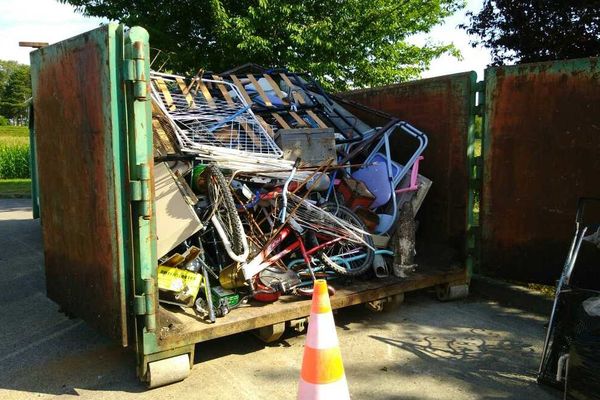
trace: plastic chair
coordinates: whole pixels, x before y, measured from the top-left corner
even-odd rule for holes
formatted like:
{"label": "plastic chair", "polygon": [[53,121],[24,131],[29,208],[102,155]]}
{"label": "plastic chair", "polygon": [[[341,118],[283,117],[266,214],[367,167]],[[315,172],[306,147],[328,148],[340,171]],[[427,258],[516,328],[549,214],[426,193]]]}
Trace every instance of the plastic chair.
{"label": "plastic chair", "polygon": [[[403,121],[396,124],[386,131],[365,161],[366,166],[353,173],[351,177],[362,181],[376,198],[371,208],[378,208],[392,201],[392,214],[379,214],[380,222],[376,229],[377,234],[382,234],[389,231],[397,219],[398,207],[396,195],[398,185],[412,168],[414,174],[414,183],[411,175],[411,186],[405,190],[399,189],[399,193],[410,191],[412,186],[416,186],[416,180],[418,173],[418,168],[412,167],[421,160],[421,155],[427,146],[428,140],[426,135],[409,124]],[[404,166],[392,160],[389,139],[394,132],[401,132],[417,140],[418,146]],[[384,155],[380,152],[383,147],[385,151]]]}

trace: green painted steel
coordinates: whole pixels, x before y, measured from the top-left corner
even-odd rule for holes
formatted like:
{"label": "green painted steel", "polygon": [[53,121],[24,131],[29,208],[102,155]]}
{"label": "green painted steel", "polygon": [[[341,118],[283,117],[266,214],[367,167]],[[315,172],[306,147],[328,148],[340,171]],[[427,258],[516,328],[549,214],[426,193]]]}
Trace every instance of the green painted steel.
{"label": "green painted steel", "polygon": [[[470,98],[470,116],[467,137],[467,151],[468,187],[466,229],[466,265],[469,278],[474,272],[478,272],[480,266],[481,252],[481,233],[479,219],[479,213],[482,184],[482,171],[483,159],[481,154],[482,138],[482,126],[481,119],[483,116],[483,102],[484,96],[483,92],[484,86],[483,82],[476,82],[476,75],[473,75],[471,84],[472,90]],[[475,122],[479,117],[480,123]]]}
{"label": "green painted steel", "polygon": [[31,66],[34,116],[32,141],[37,185],[42,223],[48,296],[59,304],[64,311],[82,318],[106,334],[120,341],[124,346],[128,344],[128,303],[127,268],[132,258],[130,252],[129,209],[123,185],[128,176],[125,144],[127,137],[125,112],[122,89],[120,82],[124,28],[116,24],[109,24],[81,35],[31,52]]}
{"label": "green painted steel", "polygon": [[30,157],[30,165],[31,187],[32,206],[32,210],[33,218],[36,219],[40,218],[39,191],[38,177],[37,170],[36,147],[35,139],[34,120],[34,116],[33,107],[31,104],[29,107],[29,125]]}
{"label": "green painted steel", "polygon": [[136,187],[136,198],[132,200],[132,216],[134,252],[133,273],[133,289],[134,297],[143,313],[135,317],[136,341],[138,364],[138,373],[141,379],[145,380],[148,360],[152,360],[154,354],[168,352],[183,353],[188,352],[188,346],[180,350],[162,347],[157,334],[158,295],[157,278],[156,229],[153,178],[153,140],[151,120],[152,117],[148,76],[150,72],[149,37],[147,31],[139,27],[132,27],[125,40],[125,59],[123,79],[127,82],[126,88],[129,126],[129,166],[131,183]]}

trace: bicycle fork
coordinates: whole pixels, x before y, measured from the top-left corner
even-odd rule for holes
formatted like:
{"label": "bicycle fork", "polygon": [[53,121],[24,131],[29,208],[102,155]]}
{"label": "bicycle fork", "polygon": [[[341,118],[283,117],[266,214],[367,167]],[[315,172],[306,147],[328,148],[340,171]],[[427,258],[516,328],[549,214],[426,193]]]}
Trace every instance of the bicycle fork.
{"label": "bicycle fork", "polygon": [[306,248],[303,241],[301,235],[296,232],[295,232],[300,248],[303,258],[311,275],[313,282],[316,280],[315,274],[313,269],[311,265],[311,259],[309,255],[307,253]]}

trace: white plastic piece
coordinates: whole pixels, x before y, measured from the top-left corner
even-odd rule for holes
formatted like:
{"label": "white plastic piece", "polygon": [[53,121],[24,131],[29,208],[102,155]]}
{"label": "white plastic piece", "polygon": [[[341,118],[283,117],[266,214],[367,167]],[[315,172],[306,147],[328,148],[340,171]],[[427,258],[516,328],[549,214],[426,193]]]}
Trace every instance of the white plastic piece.
{"label": "white plastic piece", "polygon": [[148,384],[149,388],[154,388],[181,381],[188,377],[190,372],[190,362],[188,353],[177,356],[149,363],[148,380]]}
{"label": "white plastic piece", "polygon": [[564,354],[559,358],[557,368],[556,381],[559,382],[563,381],[563,376],[566,377],[568,367],[569,355],[570,354]]}
{"label": "white plastic piece", "polygon": [[414,272],[416,270],[417,264],[404,265],[396,264],[395,264],[394,263],[392,273],[393,271],[393,275],[399,278],[408,278],[410,273]]}
{"label": "white plastic piece", "polygon": [[221,224],[215,215],[211,216],[211,220],[221,239],[228,255],[235,261],[240,262],[244,262],[247,260],[249,253],[249,248],[246,235],[244,233],[242,236],[242,243],[243,253],[240,255],[235,254],[233,251],[232,244],[229,240]]}
{"label": "white plastic piece", "polygon": [[389,276],[389,272],[383,256],[377,253],[374,257],[373,263],[373,267],[375,275],[378,278],[385,278]]}
{"label": "white plastic piece", "polygon": [[589,316],[597,317],[600,316],[600,297],[593,297],[586,299],[582,304],[585,311]]}

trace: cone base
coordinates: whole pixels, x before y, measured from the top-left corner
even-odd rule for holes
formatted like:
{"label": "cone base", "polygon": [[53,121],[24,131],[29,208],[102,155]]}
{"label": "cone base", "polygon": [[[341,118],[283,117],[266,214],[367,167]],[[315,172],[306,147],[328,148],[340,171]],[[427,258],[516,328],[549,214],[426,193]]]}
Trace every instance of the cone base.
{"label": "cone base", "polygon": [[297,399],[300,400],[349,400],[350,398],[347,382],[344,375],[339,381],[326,384],[315,384],[309,383],[300,378],[299,390]]}

